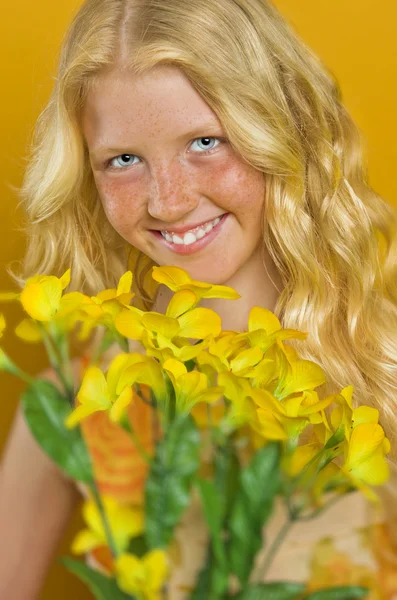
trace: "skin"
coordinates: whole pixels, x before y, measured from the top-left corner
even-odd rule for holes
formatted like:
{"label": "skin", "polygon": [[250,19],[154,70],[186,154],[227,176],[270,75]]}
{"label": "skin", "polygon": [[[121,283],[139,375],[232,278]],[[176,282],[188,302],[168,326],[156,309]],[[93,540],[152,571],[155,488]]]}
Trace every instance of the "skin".
{"label": "skin", "polygon": [[[260,251],[262,243],[261,224],[265,198],[265,179],[263,173],[249,165],[231,146],[217,116],[178,68],[170,65],[161,65],[138,77],[116,68],[103,73],[89,93],[82,112],[82,130],[90,155],[90,160],[98,192],[109,222],[125,240],[145,253],[159,265],[174,265],[184,268],[194,279],[231,286],[243,296],[238,300],[205,300],[200,304],[216,310],[221,317],[224,329],[245,330],[249,311],[255,305],[273,310],[282,287],[281,280],[273,262],[265,251],[266,271]],[[151,233],[151,229],[172,231],[173,226],[179,227],[211,220],[227,212],[229,216],[217,236],[204,248],[191,255],[179,255],[169,249]],[[160,285],[153,310],[164,312],[173,293]]]}

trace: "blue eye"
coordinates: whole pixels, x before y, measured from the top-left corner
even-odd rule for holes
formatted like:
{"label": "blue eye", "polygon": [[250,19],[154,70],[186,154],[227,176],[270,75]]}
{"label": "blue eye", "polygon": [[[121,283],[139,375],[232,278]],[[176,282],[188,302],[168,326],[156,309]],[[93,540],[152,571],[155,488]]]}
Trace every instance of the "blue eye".
{"label": "blue eye", "polygon": [[200,142],[204,141],[204,148],[201,148],[205,150],[203,151],[211,150],[215,147],[213,145],[211,146],[210,144],[212,139],[213,140],[218,140],[218,138],[214,137],[200,137],[202,138],[197,138],[197,139],[193,141],[193,143],[198,142],[202,143]]}
{"label": "blue eye", "polygon": [[[136,158],[140,158],[135,155],[127,154],[122,154],[109,160],[107,164],[108,167],[115,170],[121,170],[127,167],[133,166],[136,162],[128,162]],[[212,137],[203,137],[193,140],[192,145],[197,142],[203,145],[199,146],[200,152],[195,152],[193,153],[203,154],[210,153],[216,146],[210,141],[218,141],[218,143],[222,143],[222,138]]]}
{"label": "blue eye", "polygon": [[[117,161],[120,159],[126,160],[127,161],[136,158],[138,158],[134,155],[127,154],[123,154],[116,157],[115,157],[109,161],[109,166],[110,166],[117,169],[118,167],[114,167],[113,162],[113,161]],[[131,166],[131,164],[126,164],[125,162],[123,163],[118,163],[118,164],[120,168]]]}

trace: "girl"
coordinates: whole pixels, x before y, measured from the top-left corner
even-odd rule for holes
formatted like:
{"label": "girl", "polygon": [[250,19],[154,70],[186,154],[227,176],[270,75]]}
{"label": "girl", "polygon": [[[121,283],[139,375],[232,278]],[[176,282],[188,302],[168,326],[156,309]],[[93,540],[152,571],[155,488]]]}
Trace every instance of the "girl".
{"label": "girl", "polygon": [[[140,307],[164,312],[170,297],[168,289],[147,290],[145,276],[152,265],[177,265],[187,270],[192,278],[234,287],[242,297],[237,301],[208,300],[202,304],[219,312],[224,329],[244,331],[250,309],[259,305],[274,311],[283,327],[309,332],[306,342],[290,341],[302,358],[315,361],[324,369],[329,381],[318,393],[327,395],[353,383],[355,400],[379,408],[382,424],[395,452],[389,463],[395,465],[397,386],[397,214],[367,185],[358,131],[341,102],[338,85],[311,51],[295,36],[268,0],[86,0],[72,23],[64,42],[54,91],[37,124],[32,157],[21,192],[28,217],[28,247],[22,273],[14,276],[20,284],[36,273],[60,274],[72,268],[72,289],[94,294],[105,287],[114,287],[120,275],[133,265]],[[12,557],[0,581],[4,597],[36,598],[55,547],[78,495],[34,444],[19,413],[5,458],[1,502],[8,501],[8,523],[0,543]],[[335,584],[336,575],[324,557],[342,560],[348,583],[370,582],[376,597],[392,598],[397,591],[397,562],[392,550],[397,537],[394,476],[382,492],[385,506],[383,520],[366,529],[371,550],[361,548],[354,528],[365,528],[372,519],[360,493],[350,495],[319,520],[294,528],[267,577]],[[200,564],[201,532],[199,516],[194,505],[179,531],[185,557],[171,582],[170,598],[184,598]],[[117,463],[110,457],[113,472],[98,463],[100,486],[123,501],[139,500],[138,460],[132,448],[130,485],[110,485],[107,476],[117,478]],[[109,440],[121,439],[122,431],[93,417],[83,424],[88,443],[94,447],[102,426],[107,432],[101,441],[109,454],[114,447]],[[334,533],[334,540],[320,541],[310,570],[309,559],[317,541]],[[334,554],[334,541],[344,547],[344,555]],[[76,383],[82,369],[76,361]],[[270,527],[278,527],[277,512]],[[31,526],[40,514],[40,527]]]}

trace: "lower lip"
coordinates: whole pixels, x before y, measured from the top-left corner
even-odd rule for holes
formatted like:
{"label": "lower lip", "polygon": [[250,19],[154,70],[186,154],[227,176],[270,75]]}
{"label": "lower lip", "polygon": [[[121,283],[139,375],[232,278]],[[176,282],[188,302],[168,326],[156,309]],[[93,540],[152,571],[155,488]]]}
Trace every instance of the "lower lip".
{"label": "lower lip", "polygon": [[229,213],[225,213],[221,218],[218,224],[208,233],[205,236],[189,245],[180,244],[176,244],[168,241],[162,236],[160,232],[155,230],[151,230],[151,233],[157,238],[168,248],[172,251],[179,254],[183,255],[187,255],[192,254],[200,250],[209,244],[218,234]]}

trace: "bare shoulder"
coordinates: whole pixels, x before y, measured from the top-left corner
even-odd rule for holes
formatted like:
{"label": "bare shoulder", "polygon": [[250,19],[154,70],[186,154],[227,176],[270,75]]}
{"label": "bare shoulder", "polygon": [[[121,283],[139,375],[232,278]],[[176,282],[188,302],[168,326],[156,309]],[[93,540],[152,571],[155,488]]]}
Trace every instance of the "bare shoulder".
{"label": "bare shoulder", "polygon": [[[0,598],[24,598],[24,600],[36,600],[45,580],[46,574],[57,547],[72,514],[80,499],[80,495],[74,482],[66,477],[41,448],[32,435],[28,426],[20,402],[13,423],[2,457],[0,469]],[[37,375],[52,382],[57,386],[61,386],[58,377],[52,369],[46,369]],[[79,358],[72,362],[76,382],[79,377]]]}

